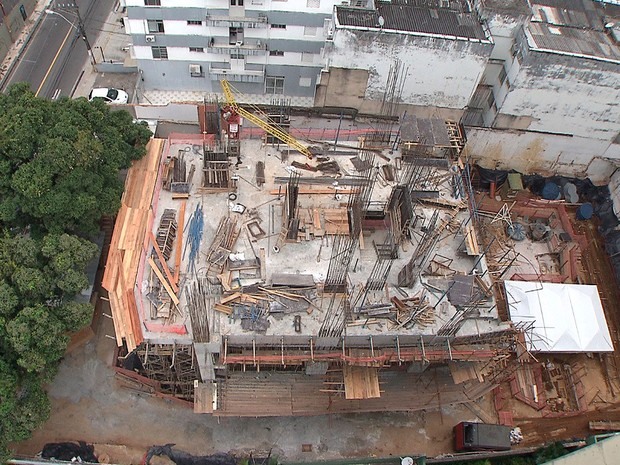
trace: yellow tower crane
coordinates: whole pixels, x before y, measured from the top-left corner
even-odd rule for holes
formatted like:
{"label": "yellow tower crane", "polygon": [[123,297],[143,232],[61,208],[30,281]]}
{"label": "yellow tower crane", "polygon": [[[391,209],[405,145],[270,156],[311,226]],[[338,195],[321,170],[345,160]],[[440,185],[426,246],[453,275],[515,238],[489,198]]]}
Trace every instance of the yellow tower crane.
{"label": "yellow tower crane", "polygon": [[233,94],[231,84],[226,80],[221,80],[220,82],[225,98],[230,109],[259,127],[272,136],[280,140],[292,148],[297,150],[310,159],[314,158],[312,152],[304,145],[292,136],[275,125],[266,121],[238,105]]}

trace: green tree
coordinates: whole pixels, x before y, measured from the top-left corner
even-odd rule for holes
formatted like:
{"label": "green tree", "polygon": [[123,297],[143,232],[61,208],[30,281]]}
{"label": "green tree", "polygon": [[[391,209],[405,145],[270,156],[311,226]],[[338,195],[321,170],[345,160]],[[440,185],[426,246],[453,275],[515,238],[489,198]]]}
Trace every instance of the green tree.
{"label": "green tree", "polygon": [[128,112],[112,110],[102,102],[89,102],[85,99],[50,101],[37,98],[25,83],[11,86],[6,94],[0,94],[0,464],[8,457],[7,443],[24,439],[49,416],[50,406],[44,387],[51,380],[66,349],[69,335],[88,324],[92,316],[92,306],[76,301],[75,296],[88,286],[85,267],[97,254],[97,246],[85,238],[97,231],[100,217],[117,213],[123,188],[119,172],[144,155],[145,145],[151,134],[145,124],[134,123]]}
{"label": "green tree", "polygon": [[4,95],[0,95],[0,164],[0,221],[6,226],[25,225],[51,232],[94,233],[97,229],[97,223],[102,215],[115,213],[119,208],[123,185],[118,175],[120,169],[128,168],[133,160],[139,159],[145,152],[144,146],[151,134],[145,124],[135,124],[127,111],[113,111],[101,101],[89,102],[83,98],[73,100],[65,98],[54,102],[36,98],[26,85],[15,85]]}

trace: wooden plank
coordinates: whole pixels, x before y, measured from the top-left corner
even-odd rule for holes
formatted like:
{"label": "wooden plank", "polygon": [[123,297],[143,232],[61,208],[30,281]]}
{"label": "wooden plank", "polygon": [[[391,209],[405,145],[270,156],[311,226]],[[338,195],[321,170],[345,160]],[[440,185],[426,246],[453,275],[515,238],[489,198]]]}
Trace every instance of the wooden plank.
{"label": "wooden plank", "polygon": [[321,223],[320,214],[319,210],[317,208],[313,208],[312,212],[313,214],[312,220],[314,228],[317,229],[322,229]]}
{"label": "wooden plank", "polygon": [[149,231],[148,234],[151,244],[155,251],[164,270],[166,276],[170,285],[175,293],[178,293],[179,290],[169,269],[161,251],[156,241],[156,239],[152,231]]}
{"label": "wooden plank", "polygon": [[220,304],[225,304],[232,301],[237,299],[241,297],[242,294],[240,292],[236,292],[230,296],[224,297],[220,300]]}
{"label": "wooden plank", "polygon": [[589,421],[589,429],[593,431],[620,431],[620,421]]}
{"label": "wooden plank", "polygon": [[225,271],[221,274],[218,274],[217,277],[220,281],[224,290],[228,292],[231,291],[231,272],[229,271]]}
{"label": "wooden plank", "polygon": [[343,369],[343,373],[346,399],[371,399],[380,397],[380,392],[377,368],[371,367],[365,367],[344,365]]}
{"label": "wooden plank", "polygon": [[164,276],[156,265],[152,257],[148,257],[148,262],[151,267],[171,298],[173,302],[177,305],[180,303],[178,298],[168,282]]}
{"label": "wooden plank", "polygon": [[261,280],[266,281],[267,274],[266,273],[266,257],[265,248],[260,248],[259,251],[260,268]]}
{"label": "wooden plank", "polygon": [[175,253],[175,265],[174,282],[178,285],[180,275],[180,271],[182,254],[182,248],[184,228],[184,224],[186,205],[186,201],[183,201],[179,210],[178,228],[177,235],[177,241]]}
{"label": "wooden plank", "polygon": [[229,306],[217,303],[216,303],[213,308],[217,311],[228,315],[232,314],[232,308]]}
{"label": "wooden plank", "polygon": [[200,383],[197,379],[194,382],[194,413],[205,413],[209,414],[213,413],[213,407],[215,395],[216,383]]}

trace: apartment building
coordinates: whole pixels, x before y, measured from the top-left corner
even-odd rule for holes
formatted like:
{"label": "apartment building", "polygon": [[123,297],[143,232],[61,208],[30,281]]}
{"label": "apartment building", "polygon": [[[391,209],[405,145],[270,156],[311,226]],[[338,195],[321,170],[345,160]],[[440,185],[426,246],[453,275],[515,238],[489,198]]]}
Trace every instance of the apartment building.
{"label": "apartment building", "polygon": [[275,95],[299,98],[293,103],[312,104],[317,80],[323,65],[322,51],[330,26],[334,0],[126,0],[127,13],[126,28],[132,38],[134,55],[141,70],[145,89],[172,90],[198,90],[207,92],[220,92],[219,80],[227,79],[243,94],[269,97]]}
{"label": "apartment building", "polygon": [[501,0],[491,0],[480,4],[481,17],[488,25],[495,42],[494,50],[474,95],[468,105],[463,120],[470,128],[468,132],[469,149],[486,167],[515,169],[523,172],[556,173],[578,177],[588,177],[599,183],[606,183],[620,161],[620,109],[617,104],[620,99],[620,7],[612,3],[588,0],[569,0],[559,3],[554,0],[533,0],[508,4]]}
{"label": "apartment building", "polygon": [[334,30],[325,47],[326,63],[317,91],[316,106],[346,106],[365,113],[390,113],[398,117],[405,111],[424,116],[436,116],[461,121],[468,129],[468,152],[486,167],[591,178],[594,182],[606,183],[620,158],[620,61],[620,7],[613,2],[586,0],[514,0],[488,0],[472,2],[465,0],[378,0],[368,9],[339,5],[334,8]]}

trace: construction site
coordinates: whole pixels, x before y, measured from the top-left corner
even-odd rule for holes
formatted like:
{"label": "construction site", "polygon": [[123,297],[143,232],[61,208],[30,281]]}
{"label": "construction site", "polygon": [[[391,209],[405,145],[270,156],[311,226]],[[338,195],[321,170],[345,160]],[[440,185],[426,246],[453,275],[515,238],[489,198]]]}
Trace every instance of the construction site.
{"label": "construction site", "polygon": [[102,285],[108,292],[118,347],[116,375],[120,385],[193,405],[194,412],[219,416],[295,416],[369,412],[409,412],[465,403],[482,422],[522,426],[525,442],[543,442],[566,432],[566,428],[545,438],[534,423],[542,419],[578,417],[593,411],[607,421],[620,420],[611,408],[619,388],[617,366],[617,286],[589,203],[567,184],[545,183],[540,196],[530,190],[519,173],[499,175],[480,170],[468,155],[466,131],[458,122],[412,116],[376,122],[373,129],[346,135],[338,129],[315,135],[291,125],[291,110],[284,100],[262,109],[239,106],[234,89],[224,81],[226,101],[208,100],[196,107],[201,129],[195,134],[176,134],[150,141],[147,155],[130,169],[110,248]]}

